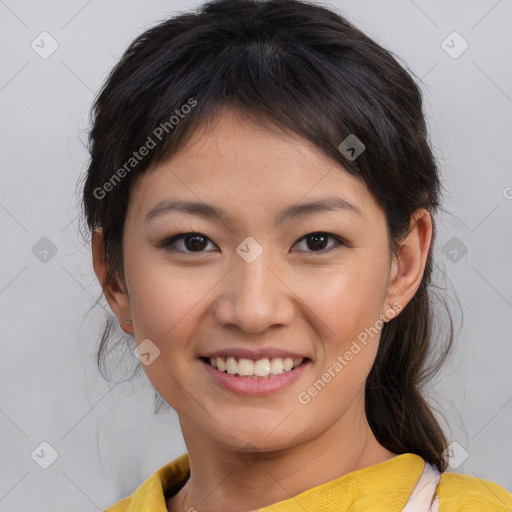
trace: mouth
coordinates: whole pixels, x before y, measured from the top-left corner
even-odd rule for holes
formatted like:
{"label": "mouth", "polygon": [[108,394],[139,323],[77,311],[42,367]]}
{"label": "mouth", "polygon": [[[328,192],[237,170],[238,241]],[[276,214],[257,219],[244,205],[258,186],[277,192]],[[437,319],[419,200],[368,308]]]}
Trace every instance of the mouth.
{"label": "mouth", "polygon": [[235,377],[246,379],[259,379],[257,380],[271,379],[281,375],[293,372],[297,369],[307,364],[312,360],[308,358],[274,357],[257,359],[239,358],[231,356],[225,357],[200,357],[206,364],[220,372]]}

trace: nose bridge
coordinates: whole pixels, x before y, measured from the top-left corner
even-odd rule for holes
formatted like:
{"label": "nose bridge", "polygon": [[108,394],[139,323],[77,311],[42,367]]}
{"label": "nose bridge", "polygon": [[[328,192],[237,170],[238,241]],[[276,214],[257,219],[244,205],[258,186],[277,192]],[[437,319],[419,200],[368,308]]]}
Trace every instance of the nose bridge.
{"label": "nose bridge", "polygon": [[227,288],[224,289],[222,299],[223,307],[218,309],[218,319],[221,323],[230,324],[236,324],[248,332],[260,332],[275,324],[283,324],[289,321],[293,312],[293,306],[288,297],[287,288],[279,277],[279,266],[275,259],[273,252],[267,247],[260,244],[252,237],[247,237],[236,249],[233,259],[233,266],[229,276]]}

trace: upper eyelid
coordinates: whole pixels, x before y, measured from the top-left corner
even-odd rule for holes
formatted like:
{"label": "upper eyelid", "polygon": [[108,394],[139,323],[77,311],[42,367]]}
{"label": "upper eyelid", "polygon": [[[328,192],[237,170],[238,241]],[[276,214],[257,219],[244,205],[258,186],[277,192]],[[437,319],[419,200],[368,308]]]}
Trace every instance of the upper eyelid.
{"label": "upper eyelid", "polygon": [[[191,231],[189,232],[178,233],[170,237],[165,238],[159,245],[159,247],[164,248],[171,246],[176,242],[185,239],[186,237],[195,235],[203,237],[212,243],[217,245],[210,237],[198,231]],[[336,241],[339,246],[344,245],[349,246],[350,244],[342,237],[326,231],[313,231],[308,233],[307,233],[296,240],[295,244],[302,241],[308,236],[316,234],[322,234]],[[327,252],[331,249],[323,249],[319,251],[307,251],[305,252],[318,253]],[[180,251],[189,254],[193,254],[193,251]],[[198,251],[198,254],[205,251]]]}

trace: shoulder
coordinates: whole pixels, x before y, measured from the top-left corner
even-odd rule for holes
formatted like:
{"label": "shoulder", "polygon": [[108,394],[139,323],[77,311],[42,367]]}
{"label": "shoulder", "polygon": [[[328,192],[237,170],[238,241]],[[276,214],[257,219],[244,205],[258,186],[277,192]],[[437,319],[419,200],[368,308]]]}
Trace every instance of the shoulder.
{"label": "shoulder", "polygon": [[115,504],[104,510],[104,512],[124,512],[128,511],[131,505],[132,500],[131,496],[123,499]]}
{"label": "shoulder", "polygon": [[439,506],[440,512],[510,512],[512,509],[512,494],[502,487],[495,483],[474,476],[452,473],[443,473],[437,488],[437,494],[439,498]]}
{"label": "shoulder", "polygon": [[190,460],[188,452],[183,455],[161,467],[144,481],[134,492],[131,496],[125,498],[108,508],[103,512],[167,512],[166,501],[167,497],[178,491],[188,478],[190,469]]}

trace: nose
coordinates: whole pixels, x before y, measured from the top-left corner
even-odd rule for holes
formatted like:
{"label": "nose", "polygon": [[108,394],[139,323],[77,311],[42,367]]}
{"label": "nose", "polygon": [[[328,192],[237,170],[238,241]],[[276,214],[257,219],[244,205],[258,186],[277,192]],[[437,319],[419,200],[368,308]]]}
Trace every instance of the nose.
{"label": "nose", "polygon": [[293,318],[295,310],[295,296],[293,292],[293,283],[287,282],[287,278],[277,265],[265,257],[265,250],[256,260],[249,263],[237,255],[231,271],[225,277],[219,285],[220,289],[219,295],[214,305],[214,314],[218,323],[225,327],[235,325],[247,333],[260,334],[272,327],[288,325]]}

